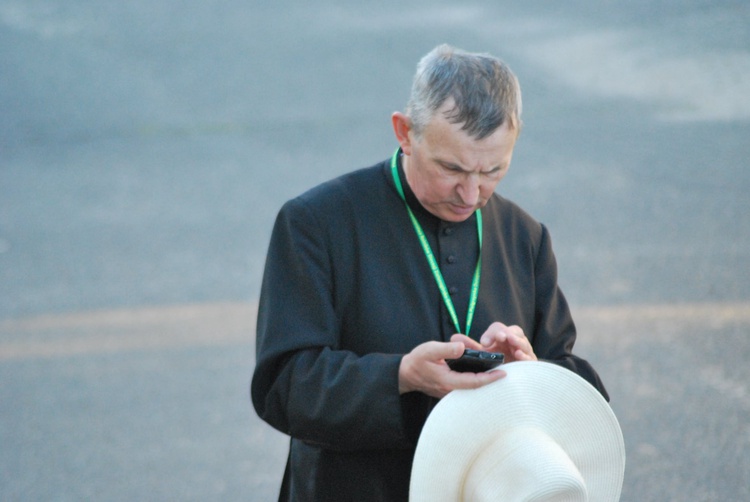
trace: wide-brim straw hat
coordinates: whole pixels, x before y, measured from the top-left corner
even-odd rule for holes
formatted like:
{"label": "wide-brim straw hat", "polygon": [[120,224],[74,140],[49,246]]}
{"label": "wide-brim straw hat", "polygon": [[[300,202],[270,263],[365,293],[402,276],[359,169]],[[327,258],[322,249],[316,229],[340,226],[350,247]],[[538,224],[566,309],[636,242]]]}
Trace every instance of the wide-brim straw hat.
{"label": "wide-brim straw hat", "polygon": [[620,426],[610,406],[595,388],[575,373],[552,363],[524,361],[505,364],[506,377],[478,389],[452,391],[438,403],[429,416],[419,438],[411,474],[410,501],[450,502],[465,501],[573,501],[607,502],[619,500],[624,476],[625,450]]}

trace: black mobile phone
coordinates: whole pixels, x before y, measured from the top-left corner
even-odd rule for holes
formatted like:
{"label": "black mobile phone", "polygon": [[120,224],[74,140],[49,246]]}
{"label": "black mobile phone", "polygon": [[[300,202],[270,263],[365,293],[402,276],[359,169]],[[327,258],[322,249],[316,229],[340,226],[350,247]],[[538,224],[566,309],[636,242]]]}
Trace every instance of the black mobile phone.
{"label": "black mobile phone", "polygon": [[470,349],[466,349],[460,358],[446,360],[447,363],[451,370],[459,372],[482,372],[496,367],[504,362],[504,354],[481,351]]}

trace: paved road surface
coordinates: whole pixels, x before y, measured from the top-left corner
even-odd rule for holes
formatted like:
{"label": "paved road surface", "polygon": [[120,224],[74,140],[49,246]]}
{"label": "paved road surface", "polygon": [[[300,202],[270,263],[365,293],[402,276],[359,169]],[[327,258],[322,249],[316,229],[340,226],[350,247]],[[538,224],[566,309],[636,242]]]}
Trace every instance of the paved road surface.
{"label": "paved road surface", "polygon": [[267,242],[274,215],[285,199],[331,176],[387,158],[395,145],[388,127],[390,112],[403,108],[416,59],[440,42],[502,55],[520,76],[524,92],[524,129],[510,173],[499,190],[550,226],[561,270],[561,283],[572,303],[582,336],[578,348],[603,374],[625,433],[628,458],[623,500],[744,500],[750,498],[750,371],[750,170],[750,7],[741,1],[530,2],[340,2],[138,1],[115,4],[77,0],[0,0],[0,500],[273,500],[284,465],[285,439],[260,422],[249,407],[247,385],[253,365],[254,312]]}

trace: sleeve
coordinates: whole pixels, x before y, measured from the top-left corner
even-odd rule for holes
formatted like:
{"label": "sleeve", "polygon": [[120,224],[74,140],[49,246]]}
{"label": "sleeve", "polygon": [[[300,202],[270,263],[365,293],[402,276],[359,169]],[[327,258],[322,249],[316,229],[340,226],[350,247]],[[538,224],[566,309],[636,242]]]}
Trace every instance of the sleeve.
{"label": "sleeve", "polygon": [[[334,289],[341,273],[336,275],[330,249],[330,235],[303,201],[297,199],[285,205],[279,213],[272,233],[260,296],[256,344],[257,361],[251,385],[252,402],[259,416],[275,428],[295,438],[333,450],[391,449],[414,447],[402,415],[402,398],[398,391],[398,371],[402,354],[373,353],[361,355],[341,349],[340,318],[335,308]],[[336,223],[327,220],[328,228]]]}
{"label": "sleeve", "polygon": [[543,224],[541,239],[535,263],[535,286],[536,292],[534,332],[532,336],[532,345],[537,357],[570,369],[588,381],[609,401],[609,396],[599,376],[590,363],[572,353],[576,338],[576,328],[572,318],[568,304],[557,283],[557,265],[548,231]]}

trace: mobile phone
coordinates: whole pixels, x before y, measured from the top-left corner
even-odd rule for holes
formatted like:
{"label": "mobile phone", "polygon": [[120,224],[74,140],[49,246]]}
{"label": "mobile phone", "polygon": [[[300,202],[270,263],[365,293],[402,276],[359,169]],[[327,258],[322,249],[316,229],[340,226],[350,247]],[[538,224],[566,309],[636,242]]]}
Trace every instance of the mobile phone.
{"label": "mobile phone", "polygon": [[504,362],[504,354],[500,353],[487,352],[470,349],[466,349],[460,358],[446,360],[447,363],[451,370],[459,372],[483,372],[496,367]]}

